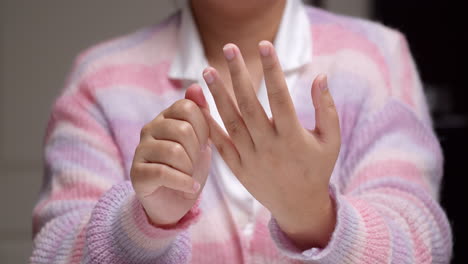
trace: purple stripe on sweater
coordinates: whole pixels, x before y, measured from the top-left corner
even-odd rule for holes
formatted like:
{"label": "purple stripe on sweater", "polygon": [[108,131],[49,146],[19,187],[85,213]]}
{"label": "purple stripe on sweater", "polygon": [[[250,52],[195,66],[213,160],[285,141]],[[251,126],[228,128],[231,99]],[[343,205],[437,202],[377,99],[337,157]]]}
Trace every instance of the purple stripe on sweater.
{"label": "purple stripe on sweater", "polygon": [[[135,87],[129,86],[115,86],[110,89],[96,90],[96,97],[99,104],[104,110],[108,120],[112,120],[117,119],[122,120],[129,119],[132,121],[138,121],[149,122],[153,119],[165,109],[171,105],[176,101],[184,98],[184,93],[179,91],[173,92],[169,92],[159,95],[149,91],[141,90]],[[135,102],[138,102],[138,107],[134,107]],[[116,105],[120,107],[113,107]]]}
{"label": "purple stripe on sweater", "polygon": [[[166,248],[157,248],[151,247],[151,239],[149,236],[147,240],[148,243],[145,248],[135,242],[131,236],[145,236],[136,226],[129,229],[135,232],[128,234],[123,225],[125,224],[122,218],[119,222],[112,219],[108,220],[113,220],[112,225],[112,229],[109,231],[115,246],[109,249],[112,250],[112,254],[116,255],[120,259],[127,259],[132,255],[137,259],[144,255],[148,261],[145,263],[153,263],[157,259],[167,259],[169,255],[173,255],[175,250],[180,250],[180,246],[184,245],[190,248],[190,237],[188,231],[183,231],[179,234],[175,234],[174,240]],[[123,215],[132,216],[125,212],[119,211],[119,214]],[[132,209],[126,207],[127,211]],[[156,237],[153,239],[161,239]],[[134,221],[133,224],[137,224]]]}
{"label": "purple stripe on sweater", "polygon": [[114,134],[116,141],[121,142],[119,145],[123,161],[124,171],[124,177],[126,180],[129,179],[130,171],[133,161],[135,150],[140,141],[140,136],[141,128],[147,123],[137,119],[133,120],[125,119],[114,118],[109,120],[109,122],[113,128]]}
{"label": "purple stripe on sweater", "polygon": [[[412,195],[416,197],[424,204],[425,208],[429,210],[434,218],[437,226],[434,226],[441,232],[430,232],[432,242],[440,242],[436,245],[432,244],[432,255],[434,263],[441,263],[448,258],[449,254],[451,254],[452,242],[452,233],[449,225],[445,225],[448,221],[446,216],[439,204],[424,190],[418,185],[410,183],[406,181],[402,181],[391,179],[386,180],[379,180],[368,183],[365,183],[358,189],[362,192],[368,192],[376,188],[394,188]],[[445,235],[441,239],[436,235]]]}
{"label": "purple stripe on sweater", "polygon": [[342,25],[345,28],[350,31],[361,35],[370,41],[377,46],[379,50],[385,58],[389,59],[390,57],[388,51],[393,51],[386,47],[387,41],[385,41],[385,36],[384,34],[389,32],[382,25],[377,23],[368,21],[361,18],[343,15],[334,13],[320,9],[312,7],[307,7],[307,14],[312,25],[317,25],[330,23]]}
{"label": "purple stripe on sweater", "polygon": [[180,13],[174,15],[169,17],[162,22],[142,29],[136,32],[124,37],[109,43],[90,51],[90,53],[85,55],[84,59],[81,59],[77,67],[70,77],[68,83],[76,81],[89,66],[93,62],[103,57],[112,53],[118,52],[122,52],[123,50],[131,48],[151,38],[154,34],[158,32],[170,23],[175,19],[178,18]]}
{"label": "purple stripe on sweater", "polygon": [[413,255],[411,254],[413,251],[413,245],[408,242],[412,240],[408,233],[402,230],[401,226],[397,223],[390,217],[384,216],[386,222],[389,228],[392,235],[392,263],[397,264],[414,263]]}
{"label": "purple stripe on sweater", "polygon": [[[335,245],[331,244],[328,248],[321,253],[325,255],[329,263],[344,263],[347,258],[349,261],[349,256],[354,256],[354,259],[358,259],[362,252],[357,252],[356,249],[360,249],[364,246],[362,244],[358,245],[359,241],[363,242],[361,236],[364,227],[359,224],[363,224],[363,223],[359,214],[353,206],[343,197],[339,193],[335,194],[335,199],[341,208],[341,212],[338,207],[338,213],[335,233],[332,237],[335,241]],[[328,252],[332,249],[335,252]],[[321,258],[319,254],[316,258]]]}
{"label": "purple stripe on sweater", "polygon": [[65,138],[55,137],[45,151],[46,159],[50,162],[60,160],[60,163],[54,163],[51,165],[53,171],[64,171],[79,168],[112,180],[123,180],[123,172],[119,161],[119,157],[110,156],[106,153],[101,152],[83,142],[82,144],[74,144],[71,139]]}
{"label": "purple stripe on sweater", "polygon": [[[354,130],[359,118],[363,116],[362,113],[366,112],[365,95],[370,93],[372,94],[367,80],[363,79],[363,77],[351,72],[340,72],[331,74],[328,78],[329,88],[336,106],[339,115],[342,141],[344,143],[350,142],[350,137],[352,137]],[[294,93],[293,99],[299,121],[306,129],[313,129],[315,125],[315,111],[311,97],[304,96],[300,93]],[[311,86],[313,76],[309,78],[307,73],[304,77],[297,85],[297,90],[305,90],[309,91]],[[345,144],[342,144],[341,155],[346,156]],[[353,90],[348,88],[353,86]]]}
{"label": "purple stripe on sweater", "polygon": [[[134,239],[130,238],[129,235],[135,238],[146,239],[149,248],[153,238],[146,237],[137,226],[134,226],[138,220],[132,210],[131,204],[129,199],[134,199],[134,192],[130,182],[123,182],[116,185],[103,196],[98,202],[93,211],[87,235],[87,241],[91,250],[89,251],[91,259],[98,263],[154,263],[159,260],[159,263],[187,263],[191,255],[191,246],[189,234],[186,230],[176,235],[174,242],[166,249],[156,250],[158,249],[149,250],[134,243]],[[123,227],[124,222],[132,224],[127,229]],[[126,232],[130,229],[131,233]]]}
{"label": "purple stripe on sweater", "polygon": [[55,216],[54,219],[41,229],[41,231],[35,238],[36,241],[41,241],[41,243],[35,243],[35,247],[33,251],[33,254],[30,259],[31,263],[47,263],[68,262],[63,260],[70,256],[69,252],[73,247],[76,237],[81,230],[81,226],[80,223],[89,215],[90,209],[84,210],[74,210],[62,216]]}
{"label": "purple stripe on sweater", "polygon": [[313,24],[323,24],[337,21],[335,20],[341,16],[325,11],[321,9],[309,6],[306,9],[306,13],[308,17],[310,22]]}
{"label": "purple stripe on sweater", "polygon": [[[438,160],[442,160],[442,154],[440,146],[436,137],[432,129],[418,119],[415,114],[411,111],[402,103],[394,99],[390,99],[380,111],[375,113],[363,123],[356,128],[355,136],[351,139],[350,151],[345,160],[344,169],[340,178],[340,185],[344,187],[344,183],[348,182],[352,174],[355,167],[372,147],[377,142],[388,135],[400,132],[402,136],[409,136],[413,140],[415,144],[419,144],[426,147],[429,152],[435,154]],[[434,184],[438,184],[442,176],[442,163],[437,163],[435,169],[434,177],[429,180]],[[371,137],[368,135],[374,135]]]}
{"label": "purple stripe on sweater", "polygon": [[33,230],[34,234],[37,234],[39,228],[44,226],[47,222],[52,220],[59,216],[63,216],[75,211],[87,210],[91,210],[95,204],[95,201],[83,200],[61,200],[57,201],[51,200],[45,200],[38,203],[44,207],[39,207],[35,209],[33,220]]}

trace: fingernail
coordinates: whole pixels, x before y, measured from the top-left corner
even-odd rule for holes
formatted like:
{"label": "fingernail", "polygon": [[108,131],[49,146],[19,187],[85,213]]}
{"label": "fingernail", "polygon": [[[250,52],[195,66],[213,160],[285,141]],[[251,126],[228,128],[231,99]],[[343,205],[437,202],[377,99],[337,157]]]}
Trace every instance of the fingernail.
{"label": "fingernail", "polygon": [[327,77],[325,74],[323,77],[322,75],[322,80],[320,82],[320,88],[321,92],[324,92],[328,90],[328,84]]}
{"label": "fingernail", "polygon": [[203,74],[204,80],[205,80],[207,84],[212,84],[214,80],[214,78],[213,74],[211,70],[207,69]]}
{"label": "fingernail", "polygon": [[194,193],[196,193],[200,190],[201,186],[198,182],[195,181],[193,185],[193,189]]}
{"label": "fingernail", "polygon": [[262,41],[259,43],[260,51],[261,55],[265,57],[270,55],[270,50],[269,43],[266,41]]}
{"label": "fingernail", "polygon": [[234,48],[232,44],[226,44],[223,49],[224,55],[226,59],[230,61],[231,60],[235,57],[235,53]]}

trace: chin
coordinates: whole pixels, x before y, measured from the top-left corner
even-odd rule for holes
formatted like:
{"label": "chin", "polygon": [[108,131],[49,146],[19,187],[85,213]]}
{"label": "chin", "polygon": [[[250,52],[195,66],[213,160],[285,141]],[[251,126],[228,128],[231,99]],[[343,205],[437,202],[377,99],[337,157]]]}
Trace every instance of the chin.
{"label": "chin", "polygon": [[227,15],[234,15],[232,16],[241,15],[246,15],[250,13],[255,13],[265,9],[271,8],[274,4],[280,4],[288,0],[234,0],[236,1],[228,0],[191,0],[191,5],[200,8],[204,9],[206,13],[214,12],[218,12]]}

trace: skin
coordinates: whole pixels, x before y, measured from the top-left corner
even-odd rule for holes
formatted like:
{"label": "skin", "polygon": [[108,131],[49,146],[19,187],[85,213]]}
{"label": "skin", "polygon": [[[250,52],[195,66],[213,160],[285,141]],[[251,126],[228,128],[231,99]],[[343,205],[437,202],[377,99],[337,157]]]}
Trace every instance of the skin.
{"label": "skin", "polygon": [[[258,30],[258,35],[270,40],[276,35],[278,23],[263,23],[269,20],[280,21],[284,2],[263,0],[255,1],[235,1],[240,6],[220,7],[217,0],[191,1],[205,48],[205,53],[212,66],[203,70],[203,76],[209,88],[228,133],[223,130],[210,115],[201,87],[195,84],[187,89],[185,99],[179,100],[162,112],[142,129],[140,143],[136,150],[131,171],[131,179],[137,196],[153,224],[162,227],[170,227],[176,224],[194,205],[206,181],[210,165],[211,143],[215,146],[236,177],[256,199],[268,209],[286,235],[301,249],[326,246],[335,227],[336,219],[334,204],[328,193],[329,180],[337,159],[341,143],[338,115],[332,98],[329,92],[325,74],[318,76],[312,86],[311,93],[316,115],[316,128],[312,131],[303,128],[298,119],[274,48],[270,41],[257,42],[253,29]],[[257,80],[263,76],[265,80],[273,118],[267,117],[256,96]],[[219,45],[224,41],[235,37],[234,24],[239,23],[237,32],[251,32],[247,34],[239,33],[236,44]],[[255,12],[246,12],[242,5],[252,7],[265,21],[251,19],[252,26],[247,22],[250,15],[254,16]],[[214,10],[208,22],[199,22],[209,16],[197,16],[197,10]],[[267,3],[280,3],[269,8],[256,9]],[[276,25],[276,29],[269,30],[259,25],[267,26]],[[234,25],[223,33],[222,26]],[[267,38],[270,32],[275,32],[271,38]],[[205,31],[206,23],[212,28]],[[231,6],[231,1],[225,3]]]}
{"label": "skin", "polygon": [[263,77],[263,72],[259,56],[258,58],[257,44],[262,40],[273,41],[277,33],[286,2],[286,0],[257,0],[253,1],[249,0],[224,1],[214,0],[192,0],[191,5],[195,21],[199,30],[200,37],[204,47],[205,55],[210,65],[216,68],[225,82],[232,96],[232,90],[229,71],[225,62],[222,50],[223,46],[227,43],[235,43],[240,49],[244,55],[245,61],[255,88],[257,90]]}
{"label": "skin", "polygon": [[[190,86],[186,92],[186,99],[179,100],[163,111],[154,119],[141,129],[140,142],[136,149],[130,173],[132,183],[137,197],[142,204],[151,222],[157,226],[169,227],[175,224],[192,208],[205,184],[209,170],[211,158],[211,150],[209,138],[209,128],[204,116],[203,111],[209,112],[207,104],[203,97],[199,86]],[[198,105],[193,102],[198,101]]]}

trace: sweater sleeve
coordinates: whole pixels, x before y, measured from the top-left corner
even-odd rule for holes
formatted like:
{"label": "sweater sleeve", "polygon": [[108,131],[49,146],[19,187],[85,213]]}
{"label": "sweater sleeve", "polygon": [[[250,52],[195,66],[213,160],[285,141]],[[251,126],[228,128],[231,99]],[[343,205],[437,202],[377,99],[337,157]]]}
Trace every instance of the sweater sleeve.
{"label": "sweater sleeve", "polygon": [[90,88],[84,81],[77,85],[70,84],[64,92],[55,102],[46,132],[44,152],[45,171],[40,198],[33,211],[34,244],[31,263],[187,263],[191,255],[191,245],[188,228],[198,217],[199,213],[196,205],[176,226],[170,229],[163,229],[156,227],[149,222],[142,206],[136,197],[131,184],[125,175],[121,155],[107,124],[106,119],[93,98]]}
{"label": "sweater sleeve", "polygon": [[338,182],[330,184],[330,194],[336,206],[337,222],[328,245],[324,248],[316,248],[300,251],[281,230],[272,218],[269,224],[270,233],[281,253],[289,258],[307,263],[449,263],[452,250],[452,234],[446,215],[437,201],[442,172],[443,157],[439,143],[433,131],[419,77],[403,36],[399,35],[399,41],[393,57],[395,64],[391,66],[395,86],[390,96],[378,110],[366,116],[355,129],[347,151],[343,156],[343,165],[339,172]]}

